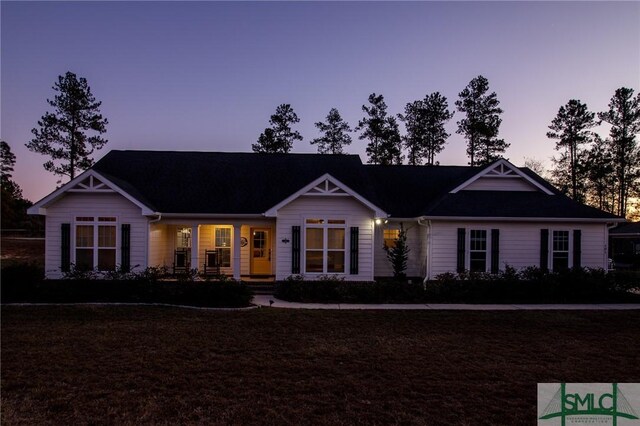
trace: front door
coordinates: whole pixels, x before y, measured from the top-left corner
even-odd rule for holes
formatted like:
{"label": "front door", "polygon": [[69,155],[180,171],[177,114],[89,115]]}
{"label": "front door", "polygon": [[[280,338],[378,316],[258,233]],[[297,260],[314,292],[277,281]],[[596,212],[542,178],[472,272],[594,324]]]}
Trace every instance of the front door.
{"label": "front door", "polygon": [[271,275],[271,254],[270,233],[270,229],[266,228],[251,228],[251,275]]}

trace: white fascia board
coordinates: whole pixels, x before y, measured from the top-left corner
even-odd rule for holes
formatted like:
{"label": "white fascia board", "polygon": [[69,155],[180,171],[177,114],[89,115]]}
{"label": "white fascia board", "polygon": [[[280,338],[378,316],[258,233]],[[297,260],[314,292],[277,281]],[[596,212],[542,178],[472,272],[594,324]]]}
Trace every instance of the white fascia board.
{"label": "white fascia board", "polygon": [[191,213],[161,213],[163,218],[177,218],[200,219],[217,219],[221,218],[238,219],[260,219],[264,218],[264,214],[221,214]]}
{"label": "white fascia board", "polygon": [[115,184],[93,169],[88,169],[75,178],[37,202],[27,210],[27,214],[42,215],[46,215],[46,207],[55,201],[61,196],[83,180],[90,176],[96,177],[111,189],[125,198],[137,206],[140,207],[142,211],[142,215],[148,216],[157,215],[158,213],[152,210],[147,206],[132,196]]}
{"label": "white fascia board", "polygon": [[502,159],[490,164],[477,174],[450,191],[450,193],[456,193],[465,188],[480,178],[486,175],[493,169],[498,166],[502,164],[510,169],[519,176],[524,179],[532,185],[548,195],[554,195],[554,193],[539,183],[523,172],[517,167],[505,159]]}
{"label": "white fascia board", "polygon": [[485,221],[516,222],[565,222],[588,223],[617,223],[627,221],[623,218],[612,218],[608,219],[598,218],[556,218],[542,217],[538,218],[534,217],[476,217],[454,216],[422,216],[420,219],[436,221],[464,221],[468,222]]}
{"label": "white fascia board", "polygon": [[290,203],[324,181],[328,180],[335,185],[370,209],[374,212],[375,217],[386,218],[388,214],[353,190],[328,173],[326,173],[313,181],[288,197],[265,212],[263,216],[270,217],[276,217],[279,209]]}

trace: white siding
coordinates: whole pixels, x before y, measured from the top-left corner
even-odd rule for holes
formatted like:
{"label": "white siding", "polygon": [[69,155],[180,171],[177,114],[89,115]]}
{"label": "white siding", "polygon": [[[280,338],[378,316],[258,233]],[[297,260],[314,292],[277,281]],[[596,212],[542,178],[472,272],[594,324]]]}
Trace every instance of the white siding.
{"label": "white siding", "polygon": [[73,248],[75,244],[75,235],[74,222],[76,216],[117,216],[117,243],[116,262],[120,264],[120,224],[131,224],[130,245],[130,265],[139,269],[146,269],[147,263],[148,219],[142,215],[141,209],[119,194],[109,193],[102,194],[88,193],[67,193],[56,202],[47,208],[45,254],[45,269],[47,278],[61,278],[61,224],[66,223],[71,224],[71,261],[74,262],[75,254]]}
{"label": "white siding", "polygon": [[174,226],[158,223],[150,223],[149,246],[149,266],[164,266],[171,267],[173,262],[173,250],[176,230]]}
{"label": "white siding", "polygon": [[477,179],[462,190],[498,191],[537,191],[540,190],[522,178],[502,178],[485,176]]}
{"label": "white siding", "polygon": [[[345,255],[346,259],[345,274],[336,274],[348,280],[362,281],[373,280],[373,212],[368,208],[358,201],[350,197],[310,196],[302,196],[279,210],[277,219],[276,264],[276,279],[281,280],[291,275],[292,226],[301,226],[301,272],[307,279],[312,279],[314,275],[304,273],[305,254],[304,227],[306,218],[329,218],[346,220],[346,228]],[[349,259],[350,227],[359,227],[359,254],[358,275],[349,275]],[[289,243],[284,243],[282,239],[288,239]]]}
{"label": "white siding", "polygon": [[[406,274],[409,277],[423,277],[425,272],[426,240],[426,228],[419,225],[417,221],[404,221],[403,226],[407,234],[407,245],[409,250]],[[377,277],[389,277],[393,276],[393,269],[387,257],[387,253],[384,249],[383,229],[400,229],[400,222],[389,222],[388,224],[375,225],[375,245],[374,249],[375,263],[375,271],[374,275]]]}
{"label": "white siding", "polygon": [[430,279],[441,273],[456,271],[457,255],[457,228],[467,228],[467,235],[469,229],[500,229],[500,268],[504,270],[505,264],[518,269],[530,266],[539,266],[540,260],[540,229],[550,229],[550,235],[553,230],[570,230],[570,238],[573,238],[573,230],[579,229],[582,233],[582,267],[606,268],[607,238],[606,224],[555,223],[530,223],[518,222],[510,223],[488,222],[432,222],[430,247],[429,274]]}

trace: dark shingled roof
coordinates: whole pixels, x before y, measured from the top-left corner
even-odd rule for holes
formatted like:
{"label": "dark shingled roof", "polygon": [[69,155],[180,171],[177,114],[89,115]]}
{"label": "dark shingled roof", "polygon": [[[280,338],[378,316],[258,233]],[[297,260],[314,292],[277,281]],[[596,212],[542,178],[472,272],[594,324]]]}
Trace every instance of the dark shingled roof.
{"label": "dark shingled roof", "polygon": [[154,211],[166,213],[245,214],[261,214],[321,176],[328,173],[389,214],[393,217],[408,218],[424,216],[595,218],[599,219],[618,218],[611,214],[577,203],[562,195],[547,182],[528,169],[519,169],[558,195],[551,196],[538,192],[462,191],[455,194],[448,193],[483,169],[477,167],[455,166],[393,166],[363,165],[358,155],[277,154],[163,151],[111,151],[92,167]]}
{"label": "dark shingled roof", "polygon": [[166,213],[261,214],[324,174],[329,173],[361,195],[373,202],[375,198],[363,173],[361,160],[357,155],[336,156],[309,154],[272,154],[164,151],[111,151],[92,167],[155,211]]}
{"label": "dark shingled roof", "polygon": [[563,195],[558,194],[552,196],[539,192],[513,191],[460,191],[454,194],[448,194],[440,200],[435,202],[424,211],[423,216],[447,216],[452,217],[456,216],[471,217],[507,217],[562,218],[595,218],[604,219],[615,218],[615,216],[601,210],[578,203]]}
{"label": "dark shingled roof", "polygon": [[631,222],[627,223],[621,224],[614,228],[610,230],[610,234],[616,235],[617,234],[625,234],[640,235],[640,222]]}

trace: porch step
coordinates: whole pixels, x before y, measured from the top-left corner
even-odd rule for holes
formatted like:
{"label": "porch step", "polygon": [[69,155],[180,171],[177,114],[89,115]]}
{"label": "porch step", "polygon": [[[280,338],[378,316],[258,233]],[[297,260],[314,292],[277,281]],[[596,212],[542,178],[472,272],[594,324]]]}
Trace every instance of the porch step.
{"label": "porch step", "polygon": [[256,295],[271,295],[274,293],[275,287],[273,282],[247,282],[246,284],[249,289]]}

